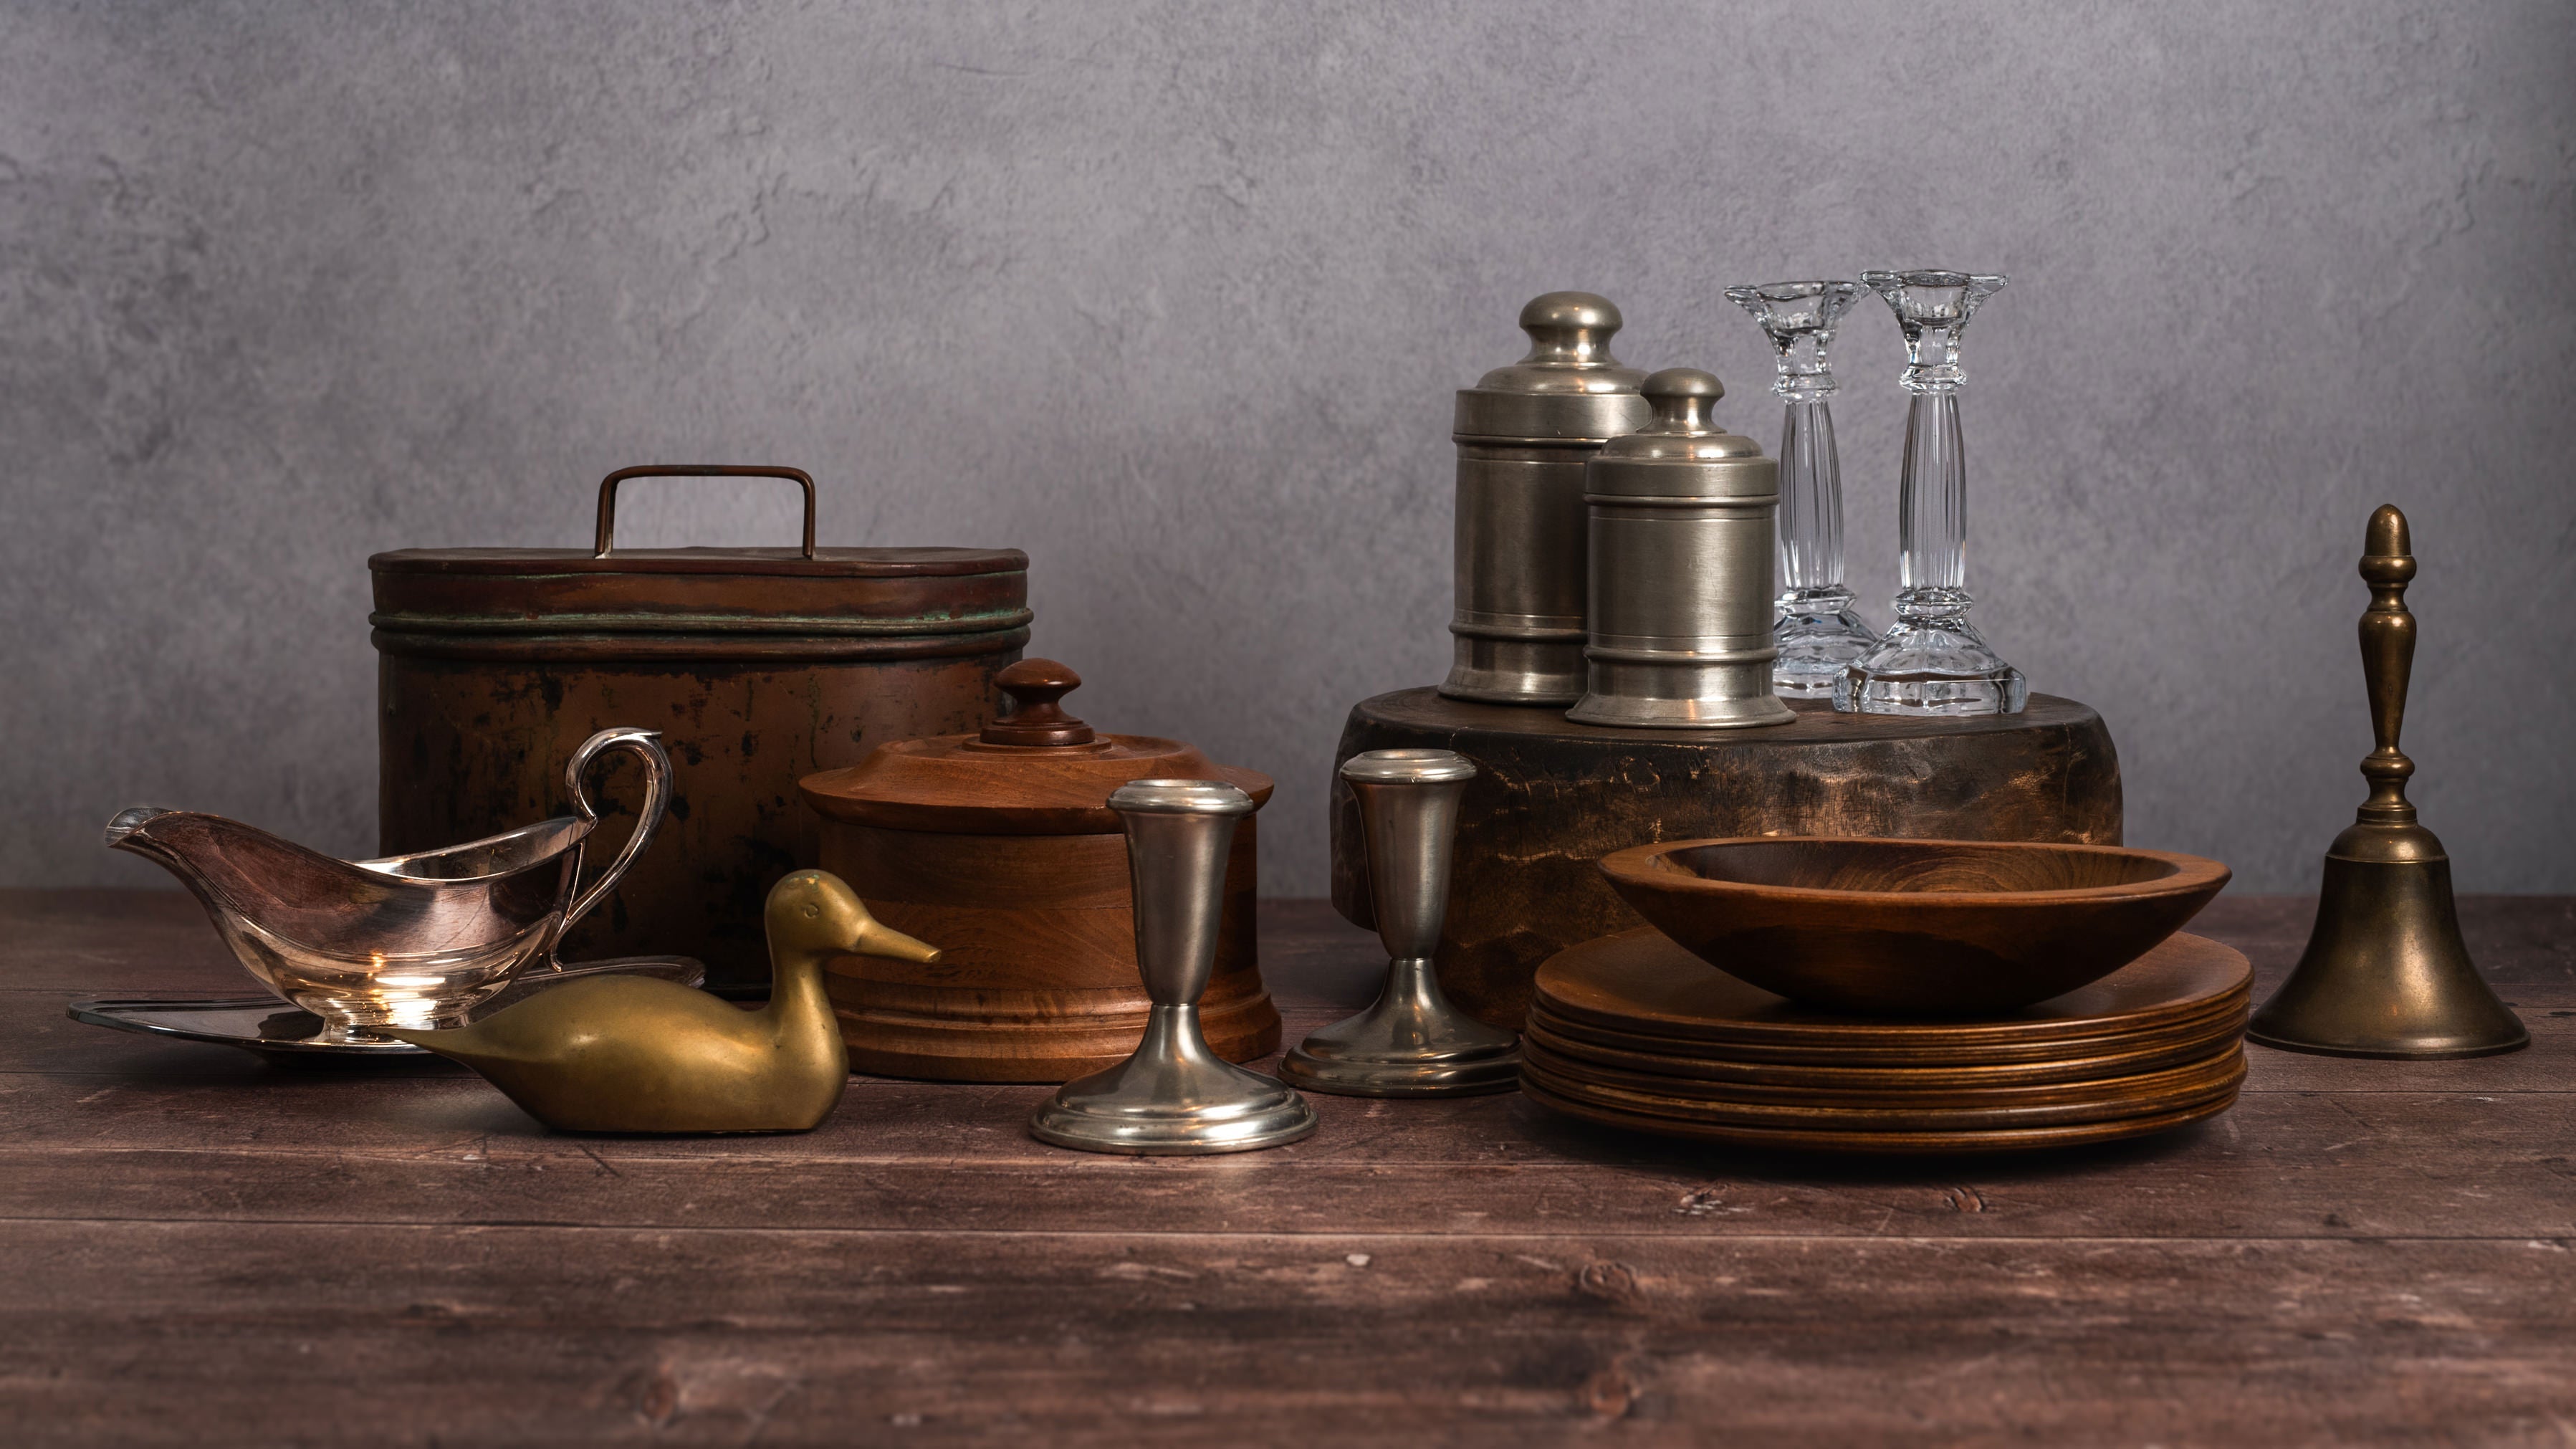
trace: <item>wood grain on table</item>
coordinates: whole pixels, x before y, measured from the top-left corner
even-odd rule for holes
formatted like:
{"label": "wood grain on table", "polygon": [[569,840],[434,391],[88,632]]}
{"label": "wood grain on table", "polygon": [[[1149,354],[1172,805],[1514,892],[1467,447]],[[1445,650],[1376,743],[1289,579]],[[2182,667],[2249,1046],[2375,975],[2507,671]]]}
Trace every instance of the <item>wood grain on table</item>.
{"label": "wood grain on table", "polygon": [[[1097,1158],[1042,1148],[1020,1126],[1047,1088],[856,1081],[834,1119],[810,1135],[712,1140],[552,1136],[474,1078],[436,1061],[341,1073],[273,1067],[226,1049],[116,1035],[63,1017],[75,994],[234,993],[246,985],[192,902],[176,893],[0,892],[0,1437],[7,1442],[960,1442],[1639,1442],[2168,1444],[2366,1442],[2576,1445],[2576,900],[2469,897],[2461,910],[2474,954],[2533,1030],[2529,1051],[2485,1060],[2407,1065],[2256,1050],[2241,1105],[2209,1125],[2158,1139],[2040,1156],[1883,1163],[1707,1150],[1580,1127],[1512,1095],[1429,1103],[1317,1098],[1323,1129],[1289,1149],[1200,1160]],[[1379,966],[1372,941],[1316,902],[1265,902],[1262,961],[1291,1039],[1367,1001]],[[2305,939],[2309,901],[2225,896],[2191,928],[2246,950],[2269,990]]]}

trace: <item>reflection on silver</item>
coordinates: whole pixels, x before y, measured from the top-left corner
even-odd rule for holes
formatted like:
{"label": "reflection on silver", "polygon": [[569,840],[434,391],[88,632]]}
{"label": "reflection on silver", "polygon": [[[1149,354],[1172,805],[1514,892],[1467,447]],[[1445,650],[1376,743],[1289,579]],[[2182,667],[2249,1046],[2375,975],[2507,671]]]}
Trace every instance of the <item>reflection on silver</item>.
{"label": "reflection on silver", "polygon": [[1053,1145],[1089,1151],[1147,1155],[1213,1154],[1272,1147],[1312,1133],[1318,1119],[1303,1098],[1275,1079],[1234,1066],[1213,1054],[1204,1042],[1196,1007],[1211,975],[1222,906],[1223,873],[1238,822],[1256,808],[1248,794],[1228,783],[1196,780],[1142,780],[1119,787],[1106,803],[1121,816],[1128,847],[1137,951],[1143,983],[1153,1003],[1142,1040],[1129,1061],[1062,1086],[1029,1123],[1032,1135]]}
{"label": "reflection on silver", "polygon": [[1282,1076],[1299,1086],[1328,1093],[1382,1097],[1450,1096],[1505,1091],[1516,1086],[1519,1063],[1518,1037],[1462,1014],[1443,997],[1430,958],[1440,936],[1451,878],[1452,849],[1461,795],[1477,768],[1459,754],[1438,749],[1394,749],[1356,754],[1341,769],[1359,804],[1380,938],[1390,956],[1386,985],[1370,1010],[1310,1035],[1282,1061]]}
{"label": "reflection on silver", "polygon": [[[269,996],[209,999],[105,998],[74,1000],[66,1009],[74,1021],[147,1036],[236,1047],[273,1059],[372,1060],[431,1057],[425,1049],[386,1036],[347,1041],[325,1040],[323,1019]],[[694,988],[704,983],[704,966],[692,957],[616,957],[546,972],[526,973],[470,1011],[469,1018],[483,1018],[553,986],[592,976],[621,974],[642,975]]]}
{"label": "reflection on silver", "polygon": [[[371,1028],[388,1025],[443,1027],[460,1025],[471,1008],[502,990],[524,968],[541,961],[561,970],[552,953],[564,933],[607,892],[649,843],[669,798],[670,763],[653,731],[613,728],[586,740],[567,767],[567,783],[578,813],[437,851],[358,861],[338,860],[222,816],[152,807],[131,807],[108,824],[104,843],[152,859],[180,878],[206,909],[235,958],[261,983],[324,1021],[320,1039],[341,1045],[382,1040]],[[634,752],[644,764],[645,794],[633,836],[600,880],[575,898],[583,849],[600,818],[582,783],[586,768],[613,748]]]}

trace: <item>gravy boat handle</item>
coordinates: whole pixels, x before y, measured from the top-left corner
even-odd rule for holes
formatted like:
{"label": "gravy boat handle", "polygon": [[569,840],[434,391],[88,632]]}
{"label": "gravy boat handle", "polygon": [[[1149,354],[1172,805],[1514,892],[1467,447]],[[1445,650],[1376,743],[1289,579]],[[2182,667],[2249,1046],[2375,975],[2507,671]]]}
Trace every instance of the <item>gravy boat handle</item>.
{"label": "gravy boat handle", "polygon": [[584,741],[566,766],[566,784],[575,807],[584,820],[595,823],[600,815],[585,785],[586,770],[599,755],[622,748],[639,756],[645,775],[645,794],[637,813],[637,827],[616,858],[588,889],[579,893],[554,933],[558,942],[607,894],[647,847],[664,817],[670,794],[671,764],[656,731],[629,727],[604,730]]}

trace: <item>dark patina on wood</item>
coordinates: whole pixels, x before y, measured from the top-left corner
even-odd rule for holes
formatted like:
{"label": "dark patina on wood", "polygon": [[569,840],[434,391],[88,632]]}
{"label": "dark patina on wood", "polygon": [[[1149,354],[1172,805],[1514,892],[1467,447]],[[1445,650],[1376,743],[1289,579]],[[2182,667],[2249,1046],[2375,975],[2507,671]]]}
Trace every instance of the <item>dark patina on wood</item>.
{"label": "dark patina on wood", "polygon": [[[1772,834],[2121,843],[2122,809],[2117,756],[2099,714],[2075,701],[2035,694],[2020,715],[1955,719],[1841,715],[1819,702],[1795,701],[1796,721],[1771,729],[1717,731],[1615,729],[1573,723],[1554,710],[1458,702],[1424,688],[1376,696],[1353,708],[1334,765],[1360,752],[1389,748],[1444,748],[1466,755],[1480,767],[1463,800],[1448,916],[1437,961],[1441,980],[1452,999],[1487,1022],[1518,1027],[1529,1001],[1531,975],[1541,961],[1572,944],[1644,924],[1603,878],[1595,863],[1611,851],[1662,840]],[[1332,884],[1334,905],[1354,924],[1374,926],[1356,805],[1336,774],[1332,808]]]}

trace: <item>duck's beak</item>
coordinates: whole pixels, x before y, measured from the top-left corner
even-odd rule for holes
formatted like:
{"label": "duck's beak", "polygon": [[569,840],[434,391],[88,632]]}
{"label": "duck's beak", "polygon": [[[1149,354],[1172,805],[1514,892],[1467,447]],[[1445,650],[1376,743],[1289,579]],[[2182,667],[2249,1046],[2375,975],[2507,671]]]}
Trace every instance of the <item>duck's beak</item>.
{"label": "duck's beak", "polygon": [[872,917],[863,915],[861,924],[846,948],[853,953],[926,964],[938,962],[943,957],[940,950],[883,924]]}

